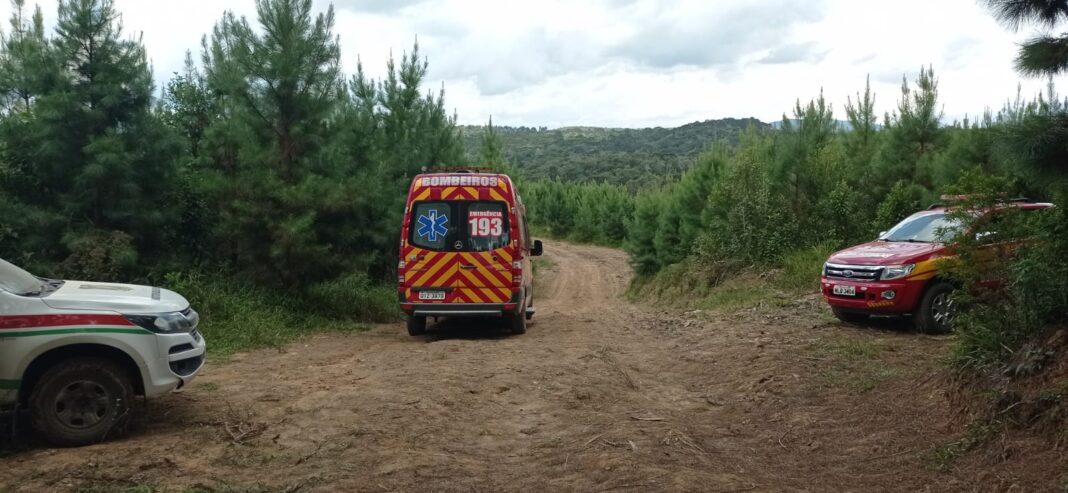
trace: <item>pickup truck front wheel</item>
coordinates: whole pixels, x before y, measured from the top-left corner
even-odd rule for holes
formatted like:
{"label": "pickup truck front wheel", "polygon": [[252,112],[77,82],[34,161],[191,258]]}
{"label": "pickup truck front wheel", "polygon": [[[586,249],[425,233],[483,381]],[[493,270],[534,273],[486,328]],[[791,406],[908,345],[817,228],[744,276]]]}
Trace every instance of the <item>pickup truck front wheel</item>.
{"label": "pickup truck front wheel", "polygon": [[946,282],[937,282],[925,291],[917,311],[914,315],[914,324],[917,330],[922,333],[949,333],[952,329],[952,324],[955,314],[954,301],[952,297],[954,286]]}
{"label": "pickup truck front wheel", "polygon": [[53,367],[44,373],[36,383],[30,397],[30,403],[33,428],[48,441],[58,446],[77,446],[103,441],[109,434],[124,430],[131,417],[133,407],[134,391],[129,375],[118,366],[107,360],[96,358],[78,358]]}

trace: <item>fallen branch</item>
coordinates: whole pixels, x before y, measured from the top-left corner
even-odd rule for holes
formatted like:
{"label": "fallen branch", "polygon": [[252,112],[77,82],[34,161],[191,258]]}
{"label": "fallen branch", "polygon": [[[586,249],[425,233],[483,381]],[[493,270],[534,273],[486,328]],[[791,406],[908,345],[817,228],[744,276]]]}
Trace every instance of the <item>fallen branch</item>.
{"label": "fallen branch", "polygon": [[627,384],[631,389],[636,390],[638,389],[637,383],[634,380],[622,365],[616,360],[614,356],[609,353],[607,347],[602,347],[598,352],[600,358],[608,363],[620,373],[622,374]]}
{"label": "fallen branch", "polygon": [[301,457],[296,461],[295,465],[299,465],[305,462],[313,457],[319,453],[322,449],[323,445],[326,441],[318,442],[317,447],[311,453]]}
{"label": "fallen branch", "polygon": [[605,433],[601,433],[588,440],[583,446],[583,449],[587,447],[599,438],[600,438],[605,435]]}

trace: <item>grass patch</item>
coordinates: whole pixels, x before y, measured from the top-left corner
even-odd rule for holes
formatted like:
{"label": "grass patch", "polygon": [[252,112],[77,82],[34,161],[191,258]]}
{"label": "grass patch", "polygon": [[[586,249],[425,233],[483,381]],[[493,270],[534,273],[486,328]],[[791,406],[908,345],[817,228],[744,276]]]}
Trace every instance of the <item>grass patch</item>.
{"label": "grass patch", "polygon": [[970,424],[964,436],[959,440],[933,448],[922,455],[922,459],[929,469],[941,472],[948,472],[959,457],[968,452],[988,442],[998,433],[999,429],[996,423],[988,421],[977,421]]}
{"label": "grass patch", "polygon": [[695,269],[692,263],[683,263],[667,267],[654,276],[646,278],[636,278],[628,290],[628,297],[634,300],[648,300],[660,305],[677,308],[695,308],[716,312],[730,312],[763,306],[784,304],[794,296],[779,289],[773,275],[766,275],[752,269],[738,269],[737,266],[724,264]]}
{"label": "grass patch", "polygon": [[823,244],[795,251],[786,255],[782,262],[783,269],[779,280],[782,287],[793,291],[807,293],[819,292],[820,277],[825,262],[836,249],[831,244]]}
{"label": "grass patch", "polygon": [[[280,347],[302,336],[319,331],[358,332],[368,329],[367,325],[353,319],[361,312],[353,312],[352,318],[339,318],[335,307],[316,311],[309,311],[306,299],[263,289],[251,284],[228,278],[197,273],[185,274],[167,274],[167,286],[185,296],[201,316],[200,330],[207,339],[210,357],[225,357],[235,352],[262,347]],[[385,296],[380,294],[353,295],[350,299],[360,300],[361,296],[375,298]]]}
{"label": "grass patch", "polygon": [[860,394],[872,391],[882,382],[906,374],[903,369],[886,365],[880,357],[885,348],[881,345],[870,341],[854,340],[819,340],[810,347],[821,361],[822,366],[818,373],[819,378],[828,386],[845,389],[854,394]]}
{"label": "grass patch", "polygon": [[194,385],[195,389],[209,392],[213,392],[219,390],[219,384],[212,382],[201,382]]}
{"label": "grass patch", "polygon": [[532,260],[532,265],[533,273],[536,274],[542,271],[549,270],[557,265],[553,258],[543,253],[543,255]]}
{"label": "grass patch", "polygon": [[695,304],[699,308],[713,311],[730,312],[766,305],[770,302],[781,301],[782,293],[773,288],[769,283],[761,281],[754,282],[743,279],[736,279],[728,282],[714,290]]}
{"label": "grass patch", "polygon": [[756,266],[746,267],[735,262],[725,261],[713,262],[692,256],[684,262],[666,267],[651,277],[636,278],[627,292],[632,300],[651,300],[659,304],[675,307],[704,309],[713,311],[728,312],[770,305],[782,305],[802,295],[817,293],[823,264],[834,250],[831,245],[825,244],[799,250],[786,255],[780,264],[769,266]]}

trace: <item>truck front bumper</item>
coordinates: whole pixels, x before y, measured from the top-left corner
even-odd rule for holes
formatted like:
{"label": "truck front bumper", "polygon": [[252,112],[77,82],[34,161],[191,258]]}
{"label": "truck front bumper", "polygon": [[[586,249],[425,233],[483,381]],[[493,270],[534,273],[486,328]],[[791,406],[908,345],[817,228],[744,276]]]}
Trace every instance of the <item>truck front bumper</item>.
{"label": "truck front bumper", "polygon": [[169,334],[156,334],[159,357],[146,363],[146,367],[142,369],[146,397],[154,397],[182,387],[192,381],[203,367],[206,354],[206,342],[199,332],[195,330],[189,333]]}
{"label": "truck front bumper", "polygon": [[[826,301],[831,307],[848,312],[893,315],[911,313],[916,307],[924,285],[922,281],[897,280],[893,281],[852,281],[840,279],[831,279],[821,277],[821,291]],[[834,286],[853,286],[856,294],[852,296],[834,295]]]}

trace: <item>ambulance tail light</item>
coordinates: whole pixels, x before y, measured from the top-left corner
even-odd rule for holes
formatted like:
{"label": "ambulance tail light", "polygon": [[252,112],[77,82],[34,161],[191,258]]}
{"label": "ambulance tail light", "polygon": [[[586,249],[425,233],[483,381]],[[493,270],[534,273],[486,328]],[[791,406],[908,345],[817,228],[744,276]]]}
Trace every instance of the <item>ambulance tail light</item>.
{"label": "ambulance tail light", "polygon": [[518,287],[522,286],[523,281],[522,262],[520,261],[513,261],[512,268],[512,281],[513,287]]}
{"label": "ambulance tail light", "polygon": [[398,283],[402,285],[405,281],[405,274],[404,276],[405,265],[406,265],[404,260],[400,260],[398,263]]}

